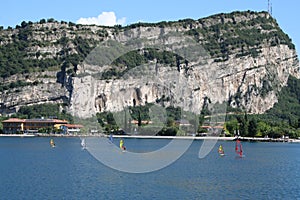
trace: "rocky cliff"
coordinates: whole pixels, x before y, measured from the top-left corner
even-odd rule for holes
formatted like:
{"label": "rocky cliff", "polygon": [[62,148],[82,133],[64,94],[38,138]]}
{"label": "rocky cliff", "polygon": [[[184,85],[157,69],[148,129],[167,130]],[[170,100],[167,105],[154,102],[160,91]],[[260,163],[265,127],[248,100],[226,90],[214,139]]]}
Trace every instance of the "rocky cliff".
{"label": "rocky cliff", "polygon": [[290,39],[280,28],[274,19],[266,12],[247,12],[220,14],[197,20],[186,19],[175,22],[163,22],[156,24],[141,23],[123,27],[106,27],[77,25],[72,23],[58,22],[54,20],[42,21],[38,23],[23,23],[15,29],[0,30],[0,42],[1,86],[0,100],[2,113],[15,112],[21,106],[47,102],[62,103],[67,106],[67,110],[73,114],[82,117],[88,117],[98,112],[109,111],[118,111],[129,105],[142,105],[146,103],[155,102],[164,106],[180,106],[184,109],[199,113],[207,100],[211,103],[219,103],[228,102],[231,106],[240,108],[252,113],[262,113],[272,107],[277,100],[278,91],[285,86],[290,75],[299,78],[299,63],[295,49]]}

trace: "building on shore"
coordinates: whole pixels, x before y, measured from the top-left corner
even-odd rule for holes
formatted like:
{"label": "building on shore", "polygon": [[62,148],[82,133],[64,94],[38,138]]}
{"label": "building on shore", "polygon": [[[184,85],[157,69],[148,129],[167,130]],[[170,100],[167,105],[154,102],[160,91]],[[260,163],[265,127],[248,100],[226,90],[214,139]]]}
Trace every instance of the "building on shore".
{"label": "building on shore", "polygon": [[27,119],[11,118],[6,120],[2,121],[3,127],[3,133],[6,134],[36,134],[40,132],[42,130],[51,133],[55,132],[55,130],[62,130],[58,132],[64,134],[73,133],[79,133],[83,125],[69,124],[69,122],[65,120],[53,119],[46,119],[42,118],[36,119]]}
{"label": "building on shore", "polygon": [[61,124],[59,127],[59,129],[63,130],[63,134],[76,134],[80,133],[80,132],[83,127],[82,125],[76,124]]}

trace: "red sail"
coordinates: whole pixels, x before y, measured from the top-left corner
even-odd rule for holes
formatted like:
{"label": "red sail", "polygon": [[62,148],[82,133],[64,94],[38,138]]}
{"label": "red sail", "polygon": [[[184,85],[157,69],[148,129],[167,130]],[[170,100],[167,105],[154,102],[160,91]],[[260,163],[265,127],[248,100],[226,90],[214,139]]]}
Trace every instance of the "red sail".
{"label": "red sail", "polygon": [[243,152],[241,143],[237,138],[236,143],[235,150],[237,154],[241,157],[243,156]]}

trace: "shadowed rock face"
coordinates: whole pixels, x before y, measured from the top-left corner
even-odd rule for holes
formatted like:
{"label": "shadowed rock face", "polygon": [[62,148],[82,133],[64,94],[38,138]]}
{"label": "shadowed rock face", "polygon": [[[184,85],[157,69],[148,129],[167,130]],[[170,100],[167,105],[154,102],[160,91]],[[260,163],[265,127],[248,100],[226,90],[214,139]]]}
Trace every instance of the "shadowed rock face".
{"label": "shadowed rock face", "polygon": [[[31,73],[26,76],[17,74],[2,81],[4,84],[18,80],[29,82],[38,81],[38,84],[19,87],[2,91],[0,97],[1,111],[16,110],[21,106],[47,102],[60,103],[64,102],[69,104],[69,112],[80,117],[88,117],[98,112],[109,111],[119,111],[128,106],[142,105],[153,102],[169,106],[181,106],[183,109],[199,113],[206,97],[213,103],[229,102],[232,107],[240,107],[251,113],[262,113],[271,108],[277,101],[277,94],[280,89],[285,86],[290,75],[299,78],[299,64],[296,52],[290,43],[273,34],[281,31],[276,22],[266,13],[237,12],[232,14],[221,14],[198,20],[186,20],[164,24],[143,24],[120,29],[91,26],[74,26],[71,32],[70,25],[58,23],[34,24],[35,31],[31,34],[31,38],[38,41],[47,41],[52,44],[41,46],[37,45],[29,47],[27,52],[47,52],[47,56],[51,58],[64,49],[68,49],[70,54],[79,54],[76,44],[71,42],[73,38],[79,36],[88,41],[95,41],[90,46],[101,45],[98,53],[97,48],[90,52],[86,59],[78,65],[65,68],[57,67],[59,70]],[[120,76],[104,78],[100,76],[116,66],[111,58],[106,59],[110,56],[117,58],[131,51],[139,50],[141,55],[146,48],[154,48],[171,52],[182,57],[185,62],[179,62],[172,65],[160,62],[156,59],[151,59],[141,65],[130,68],[126,66],[118,66],[117,70],[125,72]],[[106,45],[101,41],[113,41],[122,46],[110,46],[118,53],[109,52],[104,56],[102,47]],[[59,41],[63,36],[70,39],[63,45],[51,41]],[[46,25],[51,32],[45,35],[40,29]],[[101,58],[95,63],[89,63],[92,57]],[[244,37],[247,32],[254,42]],[[68,69],[73,69],[73,74],[67,73]],[[263,36],[252,35],[257,32]]]}

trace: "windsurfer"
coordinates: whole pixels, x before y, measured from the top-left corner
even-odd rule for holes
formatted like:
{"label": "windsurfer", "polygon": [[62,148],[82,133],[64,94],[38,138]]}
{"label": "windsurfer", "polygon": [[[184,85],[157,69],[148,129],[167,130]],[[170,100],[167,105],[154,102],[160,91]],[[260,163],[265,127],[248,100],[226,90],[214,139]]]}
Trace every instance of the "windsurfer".
{"label": "windsurfer", "polygon": [[237,138],[235,149],[236,152],[238,152],[238,145],[240,142]]}
{"label": "windsurfer", "polygon": [[119,147],[120,145],[120,149],[125,150],[126,150],[126,147],[124,146],[124,142],[121,138],[120,142]]}
{"label": "windsurfer", "polygon": [[109,139],[112,144],[113,142],[113,138],[112,134],[110,134]]}
{"label": "windsurfer", "polygon": [[86,143],[84,137],[81,142],[81,145],[83,149],[86,149]]}
{"label": "windsurfer", "polygon": [[237,154],[239,157],[243,157],[243,153],[242,146],[241,142],[238,140],[236,142],[235,150]]}
{"label": "windsurfer", "polygon": [[222,145],[220,145],[218,151],[219,154],[222,155],[224,154],[224,151]]}
{"label": "windsurfer", "polygon": [[51,147],[55,147],[55,144],[53,139],[51,139],[50,142]]}

